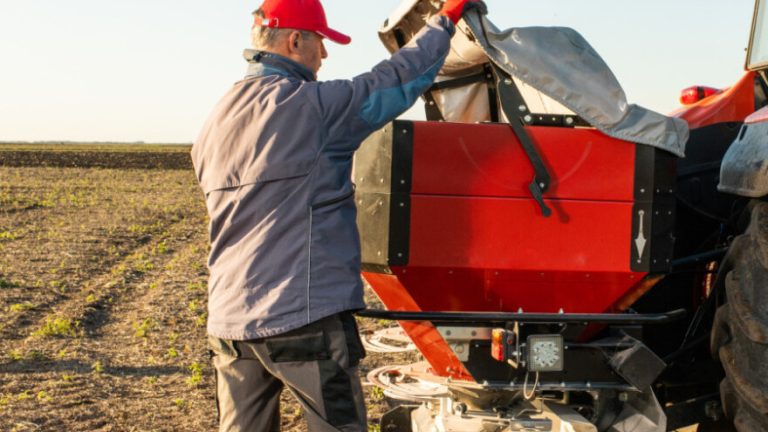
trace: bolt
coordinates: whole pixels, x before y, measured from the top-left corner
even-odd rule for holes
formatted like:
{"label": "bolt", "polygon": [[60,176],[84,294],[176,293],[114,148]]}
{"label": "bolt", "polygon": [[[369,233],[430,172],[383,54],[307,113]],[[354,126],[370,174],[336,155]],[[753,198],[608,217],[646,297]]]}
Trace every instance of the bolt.
{"label": "bolt", "polygon": [[400,259],[401,257],[402,259],[403,255],[402,253],[398,253],[397,255]]}
{"label": "bolt", "polygon": [[429,101],[429,105],[432,106],[436,105],[435,104],[434,101]]}
{"label": "bolt", "polygon": [[512,83],[513,83],[511,79],[508,78],[504,80],[504,83],[507,85],[512,85]]}
{"label": "bolt", "polygon": [[463,403],[459,403],[454,406],[454,413],[457,415],[464,415],[467,411],[467,405]]}
{"label": "bolt", "polygon": [[405,205],[405,203],[401,202],[399,204],[400,207],[404,207]]}
{"label": "bolt", "polygon": [[568,125],[572,125],[574,123],[574,119],[570,117],[566,117],[565,119],[565,123]]}
{"label": "bolt", "polygon": [[400,183],[404,185],[405,183],[406,185],[406,181],[403,179],[399,181],[401,182]]}
{"label": "bolt", "polygon": [[452,333],[450,330],[446,330],[446,336],[450,336]]}
{"label": "bolt", "polygon": [[625,392],[621,392],[618,396],[619,401],[623,402],[627,402],[629,399],[629,394]]}
{"label": "bolt", "polygon": [[640,189],[640,193],[644,193],[643,194],[645,193],[645,189]]}
{"label": "bolt", "polygon": [[718,402],[713,400],[706,402],[705,407],[705,413],[706,417],[716,421],[721,418],[721,408]]}
{"label": "bolt", "polygon": [[405,129],[403,129],[402,132],[403,134],[407,134],[409,132]]}
{"label": "bolt", "polygon": [[530,123],[532,120],[533,119],[531,115],[527,115],[524,117],[524,121],[528,123]]}
{"label": "bolt", "polygon": [[524,112],[528,109],[527,108],[525,105],[521,105],[518,107],[519,111]]}

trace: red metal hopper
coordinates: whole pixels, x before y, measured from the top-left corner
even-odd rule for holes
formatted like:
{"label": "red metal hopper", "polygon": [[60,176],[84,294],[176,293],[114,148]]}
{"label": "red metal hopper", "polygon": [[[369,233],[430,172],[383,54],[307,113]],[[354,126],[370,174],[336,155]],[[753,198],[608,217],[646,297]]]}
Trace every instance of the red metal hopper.
{"label": "red metal hopper", "polygon": [[[542,199],[553,213],[546,218],[529,187],[535,171],[510,125],[396,121],[367,140],[356,155],[354,177],[357,186],[358,224],[361,230],[364,277],[390,311],[423,311],[593,313],[623,311],[653,284],[646,279],[649,272],[666,270],[671,262],[675,157],[654,148],[615,139],[591,128],[527,126],[526,130],[553,179]],[[464,379],[473,379],[433,325],[423,322],[400,322],[438,375]]]}

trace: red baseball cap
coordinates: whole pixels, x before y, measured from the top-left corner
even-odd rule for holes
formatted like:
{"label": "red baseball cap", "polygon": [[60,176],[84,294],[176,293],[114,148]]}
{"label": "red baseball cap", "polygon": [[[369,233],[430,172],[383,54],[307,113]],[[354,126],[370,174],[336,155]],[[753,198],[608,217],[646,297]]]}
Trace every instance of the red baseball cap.
{"label": "red baseball cap", "polygon": [[261,26],[273,28],[286,28],[300,30],[311,31],[342,45],[350,44],[351,40],[349,36],[332,29],[328,27],[325,12],[319,0],[265,0],[260,9],[265,13],[264,19],[257,17],[254,26]]}

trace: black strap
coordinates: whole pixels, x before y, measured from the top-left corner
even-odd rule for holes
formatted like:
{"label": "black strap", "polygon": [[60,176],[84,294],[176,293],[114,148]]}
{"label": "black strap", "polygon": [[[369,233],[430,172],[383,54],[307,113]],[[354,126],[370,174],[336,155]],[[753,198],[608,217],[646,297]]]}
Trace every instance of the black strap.
{"label": "black strap", "polygon": [[436,82],[429,88],[429,91],[434,91],[462,87],[471,84],[488,80],[486,71],[482,71],[482,72],[453,79]]}
{"label": "black strap", "polygon": [[549,188],[551,177],[542,159],[537,150],[534,142],[524,129],[523,122],[525,117],[530,115],[529,110],[525,101],[511,77],[498,67],[494,65],[500,104],[503,111],[534,169],[534,177],[528,187],[532,195],[539,205],[544,217],[549,217],[552,212],[543,199],[543,194]]}
{"label": "black strap", "polygon": [[423,95],[425,102],[425,107],[426,119],[429,121],[446,121],[441,111],[437,105],[435,98],[431,91],[426,91]]}
{"label": "black strap", "polygon": [[498,98],[498,93],[496,88],[496,84],[493,78],[493,69],[490,63],[486,63],[484,66],[484,71],[488,84],[489,111],[490,117],[490,121],[496,123],[500,121],[499,115]]}

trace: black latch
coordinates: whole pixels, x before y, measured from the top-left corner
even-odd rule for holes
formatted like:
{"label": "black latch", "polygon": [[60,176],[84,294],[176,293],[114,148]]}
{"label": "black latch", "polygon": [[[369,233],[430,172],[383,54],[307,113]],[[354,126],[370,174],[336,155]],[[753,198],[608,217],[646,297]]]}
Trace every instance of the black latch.
{"label": "black latch", "polygon": [[544,201],[543,194],[549,189],[551,177],[531,138],[524,129],[523,124],[525,115],[529,115],[529,109],[511,77],[498,67],[494,65],[500,104],[503,111],[508,120],[510,125],[521,144],[534,170],[534,177],[528,187],[533,197],[539,205],[544,217],[550,217],[552,212]]}

